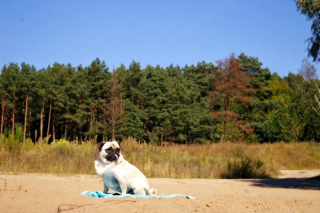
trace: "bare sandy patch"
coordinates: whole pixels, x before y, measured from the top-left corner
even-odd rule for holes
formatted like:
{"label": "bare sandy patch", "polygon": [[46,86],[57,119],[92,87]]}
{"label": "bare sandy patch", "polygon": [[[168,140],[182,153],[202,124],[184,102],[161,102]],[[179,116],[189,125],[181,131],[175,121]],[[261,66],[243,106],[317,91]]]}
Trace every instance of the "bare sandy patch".
{"label": "bare sandy patch", "polygon": [[[156,187],[159,194],[167,195],[177,193],[194,196],[197,199],[193,200],[180,197],[167,199],[163,198],[138,199],[132,198],[115,198],[103,199],[80,195],[81,191],[89,191],[103,190],[102,180],[97,176],[77,175],[70,176],[39,174],[20,174],[16,175],[6,174],[0,174],[0,208],[1,212],[91,212],[170,212],[174,213],[183,212],[319,212],[320,206],[320,180],[306,180],[307,176],[312,175],[307,171],[303,172],[299,171],[294,172],[284,171],[282,179],[252,180],[193,179],[174,179],[154,178],[148,179],[151,187]],[[319,175],[319,170],[311,174]]]}
{"label": "bare sandy patch", "polygon": [[287,178],[307,178],[314,177],[318,175],[320,175],[320,170],[281,170],[280,173],[281,173],[279,177],[280,178],[282,179]]}

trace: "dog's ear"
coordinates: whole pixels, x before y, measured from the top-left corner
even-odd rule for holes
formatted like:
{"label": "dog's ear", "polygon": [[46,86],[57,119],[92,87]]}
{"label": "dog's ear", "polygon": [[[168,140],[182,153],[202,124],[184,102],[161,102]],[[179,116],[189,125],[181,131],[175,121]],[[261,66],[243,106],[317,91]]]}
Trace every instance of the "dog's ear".
{"label": "dog's ear", "polygon": [[106,142],[101,142],[97,144],[97,146],[100,153],[103,146],[105,143]]}
{"label": "dog's ear", "polygon": [[121,145],[119,141],[114,141],[118,143],[120,149],[121,149]]}

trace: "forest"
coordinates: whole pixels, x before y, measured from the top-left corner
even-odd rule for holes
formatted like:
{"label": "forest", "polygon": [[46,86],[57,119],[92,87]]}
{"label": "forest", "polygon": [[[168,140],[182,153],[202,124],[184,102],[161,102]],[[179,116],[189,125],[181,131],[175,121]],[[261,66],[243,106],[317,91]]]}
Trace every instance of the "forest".
{"label": "forest", "polygon": [[80,143],[84,141],[121,140],[131,137],[138,141],[155,144],[168,143],[191,144],[224,143],[225,141],[251,143],[303,141],[320,141],[320,83],[316,75],[316,68],[306,59],[302,60],[301,68],[296,72],[281,78],[276,72],[272,72],[260,62],[258,58],[241,53],[238,57],[233,54],[214,63],[202,61],[195,65],[175,66],[171,64],[167,68],[149,65],[143,68],[139,62],[133,61],[127,68],[123,65],[111,70],[105,62],[97,58],[88,66],[55,63],[45,68],[37,70],[34,66],[26,63],[19,64],[12,62],[2,67],[0,76],[1,118],[1,135],[14,138],[23,143],[29,138],[35,143],[48,143],[60,139],[64,139]]}

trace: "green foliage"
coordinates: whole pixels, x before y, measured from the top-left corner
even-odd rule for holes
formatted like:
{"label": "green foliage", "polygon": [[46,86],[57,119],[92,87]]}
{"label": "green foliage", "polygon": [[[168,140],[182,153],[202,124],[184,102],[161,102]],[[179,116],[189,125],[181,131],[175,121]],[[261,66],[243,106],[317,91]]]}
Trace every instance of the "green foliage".
{"label": "green foliage", "polygon": [[143,123],[140,119],[141,115],[141,111],[135,106],[133,105],[128,101],[127,100],[124,104],[124,109],[126,112],[123,120],[124,126],[122,132],[123,130],[123,135],[128,137],[130,136],[134,138],[138,141],[144,141],[144,140],[146,136],[143,130]]}
{"label": "green foliage", "polygon": [[312,35],[307,41],[309,42],[308,47],[309,56],[313,57],[314,62],[315,61],[320,61],[320,38],[319,34],[320,28],[320,2],[317,0],[296,0],[296,4],[298,9],[302,14],[306,15],[308,20],[312,21],[311,28]]}
{"label": "green foliage", "polygon": [[[148,65],[143,69],[138,62],[133,61],[127,69],[123,64],[114,70],[116,74],[110,73],[106,63],[97,58],[88,66],[76,65],[55,63],[51,66],[38,70],[24,62],[20,66],[15,63],[3,66],[0,77],[1,121],[1,133],[9,137],[11,133],[19,143],[29,138],[38,143],[50,143],[56,140],[64,139],[72,141],[103,140],[114,138],[121,140],[127,137],[132,137],[141,142],[160,144],[164,142],[187,144],[196,144],[217,143],[223,134],[226,141],[256,143],[283,141],[300,141],[311,140],[320,141],[320,118],[315,109],[319,107],[314,97],[318,94],[315,85],[318,81],[313,78],[291,74],[287,77],[283,78],[263,67],[258,58],[241,54],[234,58],[233,75],[227,68],[222,72],[222,60],[218,61],[218,67],[204,61],[195,65],[161,67]],[[315,68],[305,70],[303,65],[300,73],[315,73]],[[220,67],[220,72],[212,72]],[[227,74],[221,79],[221,73]]]}
{"label": "green foliage", "polygon": [[58,153],[60,155],[69,155],[70,157],[71,151],[71,143],[68,141],[64,139],[60,139],[60,140],[52,142],[50,145],[54,151]]}
{"label": "green foliage", "polygon": [[20,123],[16,123],[18,124],[15,124],[15,133],[14,138],[18,140],[18,141],[22,141],[23,137],[23,129],[21,124]]}
{"label": "green foliage", "polygon": [[267,117],[268,112],[273,110],[272,108],[273,102],[269,100],[272,99],[273,94],[273,90],[269,87],[271,78],[271,73],[268,68],[263,68],[261,63],[258,58],[247,56],[243,52],[239,56],[243,69],[251,78],[250,82],[250,86],[255,89],[255,93],[252,96],[252,101],[249,105],[247,111],[243,112],[242,120],[246,120],[254,130],[255,138],[257,142],[265,142],[269,140],[266,136],[266,130],[263,124],[267,121]]}
{"label": "green foliage", "polygon": [[22,125],[18,123],[19,124],[15,124],[15,132],[13,137],[11,130],[10,129],[6,129],[4,130],[4,134],[0,135],[0,143],[1,143],[11,151],[13,151],[13,152],[19,149],[22,144],[23,133],[22,126]]}
{"label": "green foliage", "polygon": [[6,137],[3,135],[0,136],[1,144],[1,145],[7,149],[11,152],[15,152],[15,151],[19,150],[21,143],[20,144],[19,140],[13,138],[11,134],[9,137]]}

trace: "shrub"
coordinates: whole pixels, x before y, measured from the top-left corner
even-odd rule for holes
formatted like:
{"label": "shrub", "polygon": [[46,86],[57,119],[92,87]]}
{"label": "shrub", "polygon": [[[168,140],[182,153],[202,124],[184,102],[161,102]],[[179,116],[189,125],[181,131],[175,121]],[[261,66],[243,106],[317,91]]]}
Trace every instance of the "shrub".
{"label": "shrub", "polygon": [[55,150],[58,155],[70,155],[71,153],[71,143],[68,141],[64,139],[60,139],[60,140],[52,142],[50,145],[51,146],[53,150]]}
{"label": "shrub", "polygon": [[266,174],[266,169],[264,165],[265,164],[262,159],[251,157],[253,156],[245,156],[240,158],[234,159],[229,159],[228,162],[226,170],[221,175],[222,178],[232,179],[236,179],[240,178],[242,179],[255,178],[267,178],[270,176]]}

